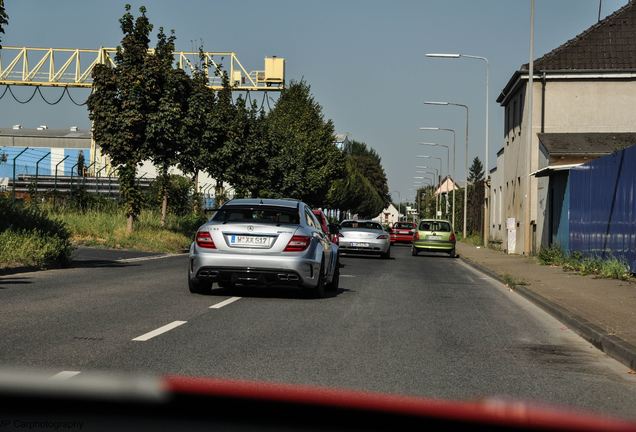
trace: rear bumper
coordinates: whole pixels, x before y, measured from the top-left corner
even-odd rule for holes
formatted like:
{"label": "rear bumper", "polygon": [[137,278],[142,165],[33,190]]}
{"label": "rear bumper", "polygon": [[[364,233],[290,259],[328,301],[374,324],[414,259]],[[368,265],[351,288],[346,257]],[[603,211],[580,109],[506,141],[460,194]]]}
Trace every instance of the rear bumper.
{"label": "rear bumper", "polygon": [[275,285],[284,285],[313,287],[317,285],[321,262],[302,255],[274,255],[238,254],[199,252],[193,247],[190,255],[189,266],[189,276],[193,279],[202,279],[220,282],[231,282],[239,284],[264,286]]}
{"label": "rear bumper", "polygon": [[251,286],[295,286],[299,287],[303,285],[303,280],[297,272],[288,270],[272,269],[236,268],[208,267],[201,267],[197,272],[195,277],[200,280],[208,280],[214,282],[228,283]]}
{"label": "rear bumper", "polygon": [[392,234],[390,238],[391,239],[391,243],[411,243],[413,239],[413,235],[403,234]]}
{"label": "rear bumper", "polygon": [[427,240],[423,241],[422,240],[418,241],[414,241],[412,246],[419,250],[423,250],[440,251],[449,252],[455,249],[455,242],[441,241]]}
{"label": "rear bumper", "polygon": [[341,240],[339,246],[339,252],[342,253],[365,254],[380,254],[385,253],[389,250],[391,243],[387,240],[383,242],[370,242],[362,240],[356,241],[358,243],[368,243],[369,246],[353,246],[350,241],[345,241]]}

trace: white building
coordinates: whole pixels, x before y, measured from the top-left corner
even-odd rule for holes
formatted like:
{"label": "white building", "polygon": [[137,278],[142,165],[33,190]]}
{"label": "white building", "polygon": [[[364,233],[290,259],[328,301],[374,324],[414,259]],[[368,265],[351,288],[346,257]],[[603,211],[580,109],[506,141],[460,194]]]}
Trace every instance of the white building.
{"label": "white building", "polygon": [[392,225],[394,223],[399,221],[401,216],[400,212],[396,208],[393,204],[389,204],[389,206],[383,210],[380,214],[373,219],[373,221],[378,222],[382,224],[388,224]]}

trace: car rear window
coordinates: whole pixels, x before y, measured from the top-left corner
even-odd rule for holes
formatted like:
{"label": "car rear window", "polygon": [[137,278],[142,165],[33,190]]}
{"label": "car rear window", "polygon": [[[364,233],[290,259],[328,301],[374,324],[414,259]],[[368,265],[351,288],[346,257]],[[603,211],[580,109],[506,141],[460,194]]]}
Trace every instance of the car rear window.
{"label": "car rear window", "polygon": [[421,231],[430,231],[447,232],[451,232],[451,227],[448,222],[438,221],[421,221],[418,229]]}
{"label": "car rear window", "polygon": [[396,223],[394,226],[394,228],[403,229],[412,229],[413,227],[414,226],[410,223]]}
{"label": "car rear window", "polygon": [[298,225],[300,221],[298,212],[295,208],[264,206],[247,207],[239,206],[228,206],[220,209],[211,220],[226,223],[248,223],[271,224],[277,225],[282,224],[289,224]]}
{"label": "car rear window", "polygon": [[341,224],[341,228],[354,229],[366,229],[381,230],[383,229],[381,225],[377,223],[373,222],[366,222],[350,221],[346,221]]}

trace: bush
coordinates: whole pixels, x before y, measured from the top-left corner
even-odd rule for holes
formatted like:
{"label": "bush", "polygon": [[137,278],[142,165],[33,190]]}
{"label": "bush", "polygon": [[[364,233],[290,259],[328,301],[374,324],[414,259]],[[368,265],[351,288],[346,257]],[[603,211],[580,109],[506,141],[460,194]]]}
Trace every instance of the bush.
{"label": "bush", "polygon": [[615,279],[626,280],[631,277],[631,271],[629,265],[625,262],[614,257],[604,261],[600,271],[600,276],[604,278],[610,278]]}
{"label": "bush", "polygon": [[67,263],[70,258],[72,247],[70,241],[70,234],[65,224],[48,218],[46,213],[33,206],[26,207],[14,203],[9,199],[0,197],[0,212],[3,216],[0,220],[0,267],[34,266],[39,267],[57,266]]}
{"label": "bush", "polygon": [[553,245],[547,248],[541,248],[538,255],[539,262],[543,265],[562,265],[565,260],[565,255],[561,248],[555,245]]}

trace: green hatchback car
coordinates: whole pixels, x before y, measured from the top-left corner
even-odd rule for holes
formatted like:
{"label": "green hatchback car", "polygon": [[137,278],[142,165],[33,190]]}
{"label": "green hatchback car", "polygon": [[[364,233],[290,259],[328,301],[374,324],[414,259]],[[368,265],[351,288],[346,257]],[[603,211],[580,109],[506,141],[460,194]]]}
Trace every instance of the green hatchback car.
{"label": "green hatchback car", "polygon": [[421,220],[414,234],[412,245],[412,255],[415,256],[421,251],[427,251],[446,252],[452,257],[456,257],[456,237],[450,222],[445,220],[434,220]]}

